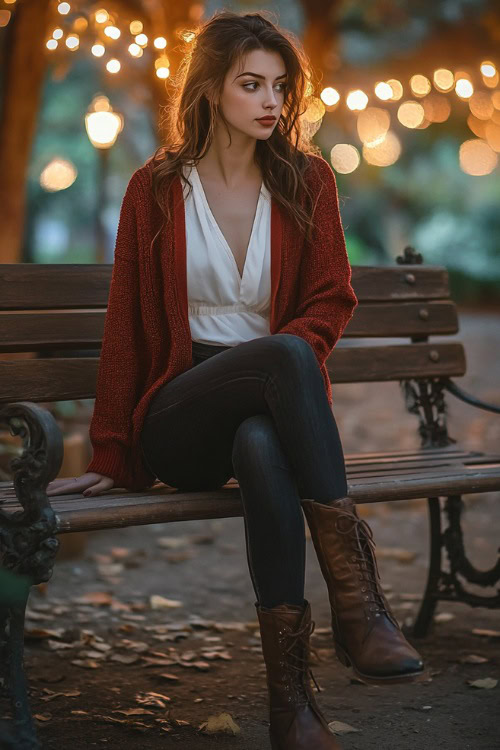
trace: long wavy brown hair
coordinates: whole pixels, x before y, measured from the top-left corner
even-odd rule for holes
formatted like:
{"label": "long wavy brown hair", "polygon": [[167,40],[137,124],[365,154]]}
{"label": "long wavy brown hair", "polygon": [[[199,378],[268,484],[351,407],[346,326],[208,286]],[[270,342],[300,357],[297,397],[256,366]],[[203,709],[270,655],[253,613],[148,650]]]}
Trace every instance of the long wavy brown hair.
{"label": "long wavy brown hair", "polygon": [[268,11],[240,14],[227,10],[220,10],[200,26],[192,42],[186,42],[182,61],[176,74],[168,82],[171,92],[162,117],[162,130],[165,134],[165,140],[151,158],[153,195],[167,222],[170,218],[168,194],[175,174],[192,188],[182,172],[184,165],[197,163],[207,152],[212,142],[219,110],[217,103],[227,73],[234,63],[242,63],[246,54],[257,49],[278,52],[283,59],[287,74],[284,104],[281,116],[270,137],[265,140],[257,139],[255,158],[261,170],[264,183],[272,195],[306,238],[311,237],[313,202],[305,177],[310,162],[307,153],[321,154],[320,150],[311,140],[310,132],[301,120],[314,89],[308,58],[299,42],[293,34],[280,28],[268,18]]}

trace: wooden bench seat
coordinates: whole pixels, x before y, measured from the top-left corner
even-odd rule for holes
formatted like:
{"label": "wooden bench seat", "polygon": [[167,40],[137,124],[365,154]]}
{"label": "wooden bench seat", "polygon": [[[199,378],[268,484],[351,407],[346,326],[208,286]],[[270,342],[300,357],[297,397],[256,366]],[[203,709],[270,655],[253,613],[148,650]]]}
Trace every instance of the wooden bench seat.
{"label": "wooden bench seat", "polygon": [[[358,504],[430,497],[439,488],[439,494],[459,495],[465,492],[484,492],[497,489],[500,479],[500,454],[492,455],[452,447],[441,449],[428,449],[365,454],[346,454],[346,462],[349,494]],[[96,530],[154,523],[243,516],[243,511],[238,482],[234,478],[218,491],[182,492],[157,481],[153,487],[143,492],[125,492],[113,489],[95,498],[85,498],[80,493],[52,497],[51,505],[55,513],[58,533]],[[0,508],[10,512],[22,510],[11,482],[1,482],[0,487]]]}

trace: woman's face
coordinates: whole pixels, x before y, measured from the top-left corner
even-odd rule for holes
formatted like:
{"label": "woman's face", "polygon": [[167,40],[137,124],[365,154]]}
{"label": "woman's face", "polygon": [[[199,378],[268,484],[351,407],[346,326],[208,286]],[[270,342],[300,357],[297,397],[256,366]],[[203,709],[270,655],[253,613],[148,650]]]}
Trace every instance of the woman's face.
{"label": "woman's face", "polygon": [[[286,69],[280,53],[258,49],[244,55],[242,64],[236,64],[227,72],[220,100],[220,108],[224,117],[232,128],[256,139],[264,140],[270,137],[279,120],[285,99]],[[275,119],[266,123],[261,123],[257,119],[272,115]]]}

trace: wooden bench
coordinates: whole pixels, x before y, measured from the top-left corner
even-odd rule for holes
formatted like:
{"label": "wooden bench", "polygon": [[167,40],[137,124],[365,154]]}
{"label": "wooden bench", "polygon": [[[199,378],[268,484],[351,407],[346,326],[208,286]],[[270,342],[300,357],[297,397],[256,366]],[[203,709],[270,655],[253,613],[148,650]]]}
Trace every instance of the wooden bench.
{"label": "wooden bench", "polygon": [[[0,360],[0,422],[22,438],[24,453],[12,461],[14,482],[0,482],[0,562],[4,570],[27,576],[30,584],[49,580],[58,546],[57,534],[154,523],[243,516],[238,484],[234,479],[218,491],[183,493],[158,482],[147,492],[129,492],[116,488],[94,500],[77,494],[47,498],[44,489],[60,470],[63,451],[62,434],[51,413],[36,403],[94,398],[97,372],[112,265],[0,265],[0,352],[36,352],[28,359]],[[457,308],[450,298],[447,270],[425,265],[413,248],[406,248],[395,267],[353,267],[353,285],[360,304],[328,362],[332,383],[399,381],[407,409],[417,417],[421,444],[419,449],[346,455],[349,495],[358,503],[428,498],[431,537],[429,573],[424,597],[412,632],[414,636],[425,636],[438,600],[467,602],[470,606],[500,607],[500,596],[482,596],[467,590],[464,583],[493,587],[500,578],[500,561],[489,571],[477,571],[465,555],[461,524],[462,495],[500,490],[500,457],[466,449],[447,434],[445,391],[476,407],[500,413],[500,408],[486,404],[462,391],[450,378],[463,376],[467,367],[461,342],[430,342],[429,337],[457,334],[458,328]],[[30,712],[23,669],[23,627],[25,603],[0,602],[0,640],[4,685],[8,688],[18,736],[24,738],[23,748],[38,748]],[[356,338],[406,338],[405,343],[358,345]]]}

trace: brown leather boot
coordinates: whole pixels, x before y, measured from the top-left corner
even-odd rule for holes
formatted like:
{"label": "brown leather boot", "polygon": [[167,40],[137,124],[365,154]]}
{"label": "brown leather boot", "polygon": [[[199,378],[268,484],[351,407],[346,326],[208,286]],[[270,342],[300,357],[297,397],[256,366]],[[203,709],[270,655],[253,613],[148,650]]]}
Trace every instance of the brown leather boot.
{"label": "brown leather boot", "polygon": [[421,657],[405,638],[381,588],[379,574],[374,552],[375,544],[371,530],[366,521],[359,518],[353,501],[346,497],[335,501],[328,505],[309,499],[301,500],[320,566],[328,588],[332,617],[332,627],[337,657],[346,666],[352,666],[355,673],[364,681],[377,684],[383,684],[413,681],[423,675],[423,663]]}
{"label": "brown leather boot", "polygon": [[309,674],[315,679],[309,669],[309,638],[314,629],[315,623],[311,621],[310,603],[306,599],[304,607],[282,604],[272,608],[261,607],[255,602],[260,627],[263,655],[266,666],[269,697],[270,725],[269,730],[272,750],[341,750],[341,746],[336,740],[318,706],[312,691]]}

